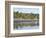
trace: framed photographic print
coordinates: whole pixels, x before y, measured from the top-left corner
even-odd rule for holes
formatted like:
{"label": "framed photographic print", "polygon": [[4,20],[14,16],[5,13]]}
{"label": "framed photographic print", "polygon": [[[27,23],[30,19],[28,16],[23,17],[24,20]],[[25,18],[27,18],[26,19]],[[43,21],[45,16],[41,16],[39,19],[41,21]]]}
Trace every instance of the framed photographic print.
{"label": "framed photographic print", "polygon": [[5,36],[10,37],[24,36],[29,36],[40,35],[44,35],[45,33],[45,4],[43,3],[37,3],[29,2],[25,2],[11,1],[5,1]]}

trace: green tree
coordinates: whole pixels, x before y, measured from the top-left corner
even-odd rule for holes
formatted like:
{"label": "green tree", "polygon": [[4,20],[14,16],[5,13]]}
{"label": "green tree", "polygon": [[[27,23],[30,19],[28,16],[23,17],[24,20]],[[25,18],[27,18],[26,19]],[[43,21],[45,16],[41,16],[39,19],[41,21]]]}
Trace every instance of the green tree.
{"label": "green tree", "polygon": [[34,19],[35,18],[33,13],[31,13],[30,16],[31,19]]}

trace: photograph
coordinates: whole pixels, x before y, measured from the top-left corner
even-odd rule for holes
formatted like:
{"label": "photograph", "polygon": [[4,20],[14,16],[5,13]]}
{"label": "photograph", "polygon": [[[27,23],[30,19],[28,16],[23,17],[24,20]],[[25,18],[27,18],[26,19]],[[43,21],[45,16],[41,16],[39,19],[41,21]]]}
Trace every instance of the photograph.
{"label": "photograph", "polygon": [[14,29],[17,30],[28,30],[39,29],[39,8],[18,8],[14,7],[13,9],[13,13],[14,17],[13,15],[14,23]]}
{"label": "photograph", "polygon": [[8,37],[15,37],[26,36],[30,36],[43,35],[45,34],[45,3],[36,3],[30,2],[26,2],[12,1],[6,1],[5,4],[5,20],[6,18],[5,23],[5,36]]}

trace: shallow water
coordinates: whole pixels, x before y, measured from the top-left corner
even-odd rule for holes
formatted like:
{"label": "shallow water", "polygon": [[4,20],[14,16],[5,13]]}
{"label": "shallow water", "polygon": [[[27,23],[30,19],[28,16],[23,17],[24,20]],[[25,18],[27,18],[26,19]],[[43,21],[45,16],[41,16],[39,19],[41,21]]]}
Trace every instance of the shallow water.
{"label": "shallow water", "polygon": [[[18,30],[28,30],[35,29],[39,29],[39,20],[34,20],[34,25],[30,26],[30,25],[21,27],[17,26],[19,27],[14,29]],[[22,20],[24,21],[20,20],[18,20],[13,23],[19,24],[17,23],[24,24],[22,23],[27,24],[32,24],[32,20]]]}
{"label": "shallow water", "polygon": [[17,30],[28,30],[35,29],[39,29],[39,26],[35,25],[37,26],[26,26],[15,28]]}

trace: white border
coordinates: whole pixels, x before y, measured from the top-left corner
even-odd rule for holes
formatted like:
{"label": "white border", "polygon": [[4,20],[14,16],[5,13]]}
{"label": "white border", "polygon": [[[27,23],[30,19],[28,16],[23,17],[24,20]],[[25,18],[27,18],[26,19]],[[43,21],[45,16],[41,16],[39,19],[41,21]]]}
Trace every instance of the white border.
{"label": "white border", "polygon": [[[42,6],[28,6],[16,5],[11,5],[10,8],[11,6],[10,11],[11,15],[10,19],[11,17],[10,22],[10,28],[11,26],[10,30],[11,28],[10,33],[31,33],[38,32],[42,32]],[[14,30],[13,27],[13,9],[14,7],[19,8],[39,8],[40,10],[39,15],[40,13],[39,19],[40,17],[39,22],[39,29],[33,30],[27,30],[29,31],[25,30]]]}

